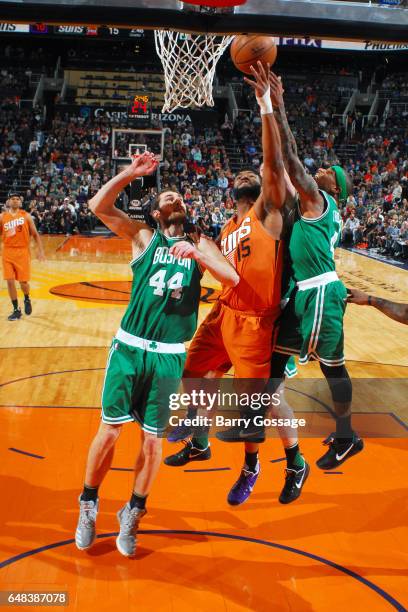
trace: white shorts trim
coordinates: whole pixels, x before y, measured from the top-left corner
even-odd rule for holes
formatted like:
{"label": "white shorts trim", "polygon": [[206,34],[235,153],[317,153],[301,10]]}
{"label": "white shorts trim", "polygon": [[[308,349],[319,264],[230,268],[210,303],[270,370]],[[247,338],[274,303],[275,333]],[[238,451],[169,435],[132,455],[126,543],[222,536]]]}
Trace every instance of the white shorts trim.
{"label": "white shorts trim", "polygon": [[339,279],[337,274],[334,270],[333,271],[318,275],[302,281],[300,281],[296,284],[300,292],[311,288],[315,288],[326,285],[332,282],[338,281]]}
{"label": "white shorts trim", "polygon": [[116,334],[115,338],[124,343],[130,346],[136,347],[150,352],[174,354],[179,353],[185,353],[186,351],[184,343],[167,343],[141,338],[124,331],[120,327]]}

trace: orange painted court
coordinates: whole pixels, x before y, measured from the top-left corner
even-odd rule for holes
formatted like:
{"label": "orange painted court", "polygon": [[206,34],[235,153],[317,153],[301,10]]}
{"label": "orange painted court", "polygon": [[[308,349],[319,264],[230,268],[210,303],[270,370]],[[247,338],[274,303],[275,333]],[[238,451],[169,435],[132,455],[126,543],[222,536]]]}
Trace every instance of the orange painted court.
{"label": "orange painted court", "polygon": [[[33,261],[33,314],[13,324],[0,322],[1,362],[0,394],[2,501],[1,590],[69,592],[68,609],[81,612],[91,610],[235,610],[320,612],[348,608],[354,612],[404,610],[407,605],[407,576],[406,417],[407,413],[403,382],[407,371],[407,329],[372,310],[349,306],[346,317],[346,352],[353,380],[362,379],[358,427],[386,432],[386,437],[367,437],[365,451],[334,472],[324,473],[313,465],[322,452],[322,438],[302,439],[302,448],[313,469],[300,499],[286,507],[277,502],[285,461],[279,439],[268,439],[261,449],[261,475],[249,502],[235,509],[227,504],[226,495],[240,468],[243,454],[240,445],[228,445],[212,440],[213,460],[176,469],[163,465],[149,499],[148,513],[141,526],[137,556],[133,561],[120,556],[114,544],[118,526],[116,513],[128,496],[139,435],[137,425],[127,424],[119,441],[111,469],[101,489],[96,545],[88,552],[77,551],[73,539],[77,518],[77,500],[80,492],[88,445],[98,426],[100,415],[100,395],[109,342],[119,323],[129,286],[128,247],[125,241],[93,239],[45,237],[47,262]],[[393,280],[387,279],[388,265],[340,250],[337,264],[342,279],[389,297],[397,284],[403,299],[408,297],[407,272],[397,271]],[[310,379],[310,398],[301,405],[316,418],[327,419],[324,398],[312,383],[320,374],[312,364],[300,369],[300,379]],[[205,276],[199,318],[207,312],[215,284]],[[384,397],[373,397],[375,389],[369,380],[383,378]],[[175,448],[165,442],[164,456]]]}

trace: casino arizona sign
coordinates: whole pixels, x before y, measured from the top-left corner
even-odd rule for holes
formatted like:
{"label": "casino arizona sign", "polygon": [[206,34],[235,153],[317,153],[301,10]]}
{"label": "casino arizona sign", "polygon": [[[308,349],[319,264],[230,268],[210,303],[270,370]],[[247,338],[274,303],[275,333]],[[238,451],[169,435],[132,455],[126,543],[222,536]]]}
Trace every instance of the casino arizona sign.
{"label": "casino arizona sign", "polygon": [[[190,114],[186,113],[152,113],[151,116],[152,120],[158,120],[164,122],[175,122],[179,122],[192,123],[192,118]],[[110,119],[126,119],[128,116],[128,112],[124,110],[123,111],[108,109],[101,107],[93,109],[94,118],[103,115]]]}

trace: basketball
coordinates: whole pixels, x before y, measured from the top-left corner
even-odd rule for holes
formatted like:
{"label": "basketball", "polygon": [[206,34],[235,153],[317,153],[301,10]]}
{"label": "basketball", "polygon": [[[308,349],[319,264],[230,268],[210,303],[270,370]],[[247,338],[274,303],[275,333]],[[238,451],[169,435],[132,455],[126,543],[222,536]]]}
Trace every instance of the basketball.
{"label": "basketball", "polygon": [[265,68],[268,62],[272,67],[276,59],[277,49],[274,37],[255,35],[237,35],[234,39],[231,45],[230,50],[231,58],[236,68],[240,71],[246,74],[252,74],[250,68],[252,64],[256,68],[256,61],[261,61]]}

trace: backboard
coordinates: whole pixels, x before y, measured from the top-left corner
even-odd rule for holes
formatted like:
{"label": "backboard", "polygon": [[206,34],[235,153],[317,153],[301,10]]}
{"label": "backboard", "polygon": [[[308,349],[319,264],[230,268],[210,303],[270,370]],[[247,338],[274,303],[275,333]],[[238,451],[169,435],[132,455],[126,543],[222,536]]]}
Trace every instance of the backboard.
{"label": "backboard", "polygon": [[114,128],[112,131],[112,159],[116,161],[129,161],[132,155],[138,151],[141,153],[145,151],[149,151],[153,152],[158,160],[162,162],[164,149],[164,131],[160,129],[154,130],[132,129],[126,129]]}

